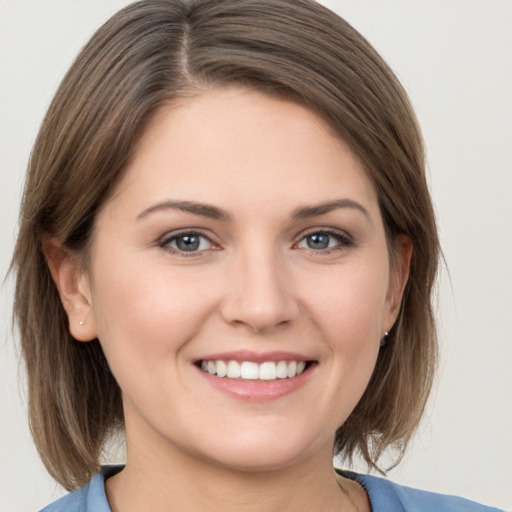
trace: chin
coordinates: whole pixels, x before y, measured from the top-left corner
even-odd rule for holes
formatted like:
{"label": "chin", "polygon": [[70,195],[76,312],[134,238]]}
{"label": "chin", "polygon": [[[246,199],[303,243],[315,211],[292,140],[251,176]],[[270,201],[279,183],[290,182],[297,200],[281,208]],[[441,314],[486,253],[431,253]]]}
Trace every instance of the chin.
{"label": "chin", "polygon": [[245,473],[253,473],[278,471],[293,465],[304,456],[301,454],[300,458],[296,451],[292,453],[282,452],[271,452],[261,448],[256,449],[247,449],[238,451],[237,453],[217,455],[209,459],[209,462],[229,470]]}
{"label": "chin", "polygon": [[[244,435],[223,436],[219,443],[212,439],[207,447],[202,450],[198,450],[198,455],[208,461],[224,468],[242,472],[262,472],[277,471],[305,460],[320,449],[319,443],[313,441],[305,436],[297,436],[297,430],[294,435],[267,431],[266,435],[261,432],[253,433],[248,432]],[[329,446],[329,452],[332,453],[332,446]]]}

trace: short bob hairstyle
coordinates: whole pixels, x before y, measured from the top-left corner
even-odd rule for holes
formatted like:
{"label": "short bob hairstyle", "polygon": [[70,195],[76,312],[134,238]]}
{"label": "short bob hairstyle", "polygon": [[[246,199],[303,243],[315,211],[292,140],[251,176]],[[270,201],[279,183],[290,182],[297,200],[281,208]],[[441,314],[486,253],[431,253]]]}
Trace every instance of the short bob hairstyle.
{"label": "short bob hairstyle", "polygon": [[312,0],[142,0],[122,9],[101,27],[83,49],[64,78],[42,124],[30,158],[20,218],[20,229],[11,267],[17,272],[14,315],[19,329],[28,378],[30,426],[39,452],[50,474],[68,490],[84,485],[99,468],[100,458],[108,437],[123,426],[121,391],[111,373],[98,340],[79,344],[70,334],[66,316],[42,250],[43,237],[56,237],[87,269],[87,256],[97,213],[119,181],[145,126],[158,109],[174,100],[214,88],[241,86],[303,105],[316,113],[346,142],[362,164],[377,193],[392,263],[397,235],[408,235],[414,247],[408,280],[398,318],[380,354],[367,390],[347,421],[338,428],[333,450],[349,462],[356,453],[375,468],[385,449],[393,446],[398,461],[418,425],[432,384],[437,352],[432,296],[440,251],[433,209],[426,180],[424,150],[416,118],[404,90],[388,66],[365,39],[343,19]]}

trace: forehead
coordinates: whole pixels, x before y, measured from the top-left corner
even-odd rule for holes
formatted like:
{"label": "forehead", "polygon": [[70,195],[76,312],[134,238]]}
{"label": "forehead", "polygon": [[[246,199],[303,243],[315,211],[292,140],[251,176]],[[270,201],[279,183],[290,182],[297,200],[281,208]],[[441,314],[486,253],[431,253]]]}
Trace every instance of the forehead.
{"label": "forehead", "polygon": [[181,99],[161,108],[148,123],[137,144],[117,192],[131,194],[130,204],[178,195],[185,199],[208,202],[219,201],[235,204],[237,199],[248,204],[252,202],[259,205],[276,201],[284,203],[298,201],[318,202],[347,193],[370,202],[376,202],[375,191],[362,166],[349,148],[318,115],[301,105],[255,91],[239,88],[209,90],[185,99]]}

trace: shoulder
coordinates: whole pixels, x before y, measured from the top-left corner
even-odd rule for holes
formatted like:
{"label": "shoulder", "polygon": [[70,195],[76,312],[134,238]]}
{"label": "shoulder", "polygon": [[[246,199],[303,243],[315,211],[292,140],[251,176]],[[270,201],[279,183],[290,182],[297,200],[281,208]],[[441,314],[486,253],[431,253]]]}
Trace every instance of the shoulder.
{"label": "shoulder", "polygon": [[356,481],[367,491],[372,507],[372,512],[429,512],[435,510],[446,512],[503,512],[496,508],[485,506],[463,498],[419,490],[399,485],[382,478],[368,475],[362,475],[347,471],[338,471],[343,476]]}
{"label": "shoulder", "polygon": [[93,477],[90,482],[82,488],[62,497],[41,510],[40,512],[112,512],[108,504],[105,492],[105,479],[121,470],[123,466],[105,466],[102,471]]}
{"label": "shoulder", "polygon": [[81,489],[64,496],[42,509],[40,512],[85,512],[85,504],[86,488],[89,486],[85,486],[85,487]]}

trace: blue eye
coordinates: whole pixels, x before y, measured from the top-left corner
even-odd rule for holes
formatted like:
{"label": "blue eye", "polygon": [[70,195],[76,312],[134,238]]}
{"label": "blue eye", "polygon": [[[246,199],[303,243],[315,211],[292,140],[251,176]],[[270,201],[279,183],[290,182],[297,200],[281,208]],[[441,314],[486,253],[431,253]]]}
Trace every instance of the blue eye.
{"label": "blue eye", "polygon": [[212,248],[213,244],[208,238],[200,234],[192,232],[188,232],[184,233],[176,234],[166,238],[162,241],[160,245],[165,248],[171,249],[173,251],[177,252],[190,253],[204,251]]}
{"label": "blue eye", "polygon": [[297,245],[297,247],[309,249],[315,251],[324,251],[339,248],[344,248],[353,245],[353,243],[349,238],[342,234],[337,232],[323,231],[316,231],[318,232],[313,232],[303,237]]}

